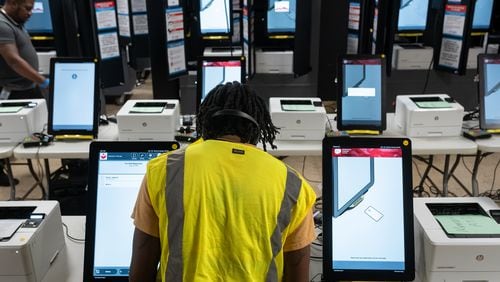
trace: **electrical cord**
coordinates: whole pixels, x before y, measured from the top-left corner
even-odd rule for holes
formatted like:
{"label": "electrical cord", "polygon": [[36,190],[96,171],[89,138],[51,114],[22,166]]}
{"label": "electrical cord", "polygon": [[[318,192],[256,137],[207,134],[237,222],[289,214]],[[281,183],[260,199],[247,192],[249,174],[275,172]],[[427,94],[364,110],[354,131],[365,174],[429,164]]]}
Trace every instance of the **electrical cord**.
{"label": "electrical cord", "polygon": [[425,81],[423,91],[422,89],[422,94],[425,94],[428,84],[429,80],[430,74],[432,67],[434,59],[434,56],[433,56],[430,62],[427,72]]}
{"label": "electrical cord", "polygon": [[69,239],[78,243],[84,243],[85,241],[85,239],[81,239],[74,237],[69,234],[69,229],[67,225],[63,222],[62,223],[62,224],[65,229],[65,234],[68,238]]}

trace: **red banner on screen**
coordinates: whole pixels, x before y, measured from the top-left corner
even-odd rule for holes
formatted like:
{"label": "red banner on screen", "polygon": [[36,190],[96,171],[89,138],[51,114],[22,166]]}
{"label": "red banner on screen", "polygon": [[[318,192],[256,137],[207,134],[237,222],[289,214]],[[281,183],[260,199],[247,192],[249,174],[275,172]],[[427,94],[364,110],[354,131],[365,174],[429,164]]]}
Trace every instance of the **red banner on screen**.
{"label": "red banner on screen", "polygon": [[332,148],[332,157],[367,157],[390,158],[398,158],[402,157],[402,150],[399,148]]}

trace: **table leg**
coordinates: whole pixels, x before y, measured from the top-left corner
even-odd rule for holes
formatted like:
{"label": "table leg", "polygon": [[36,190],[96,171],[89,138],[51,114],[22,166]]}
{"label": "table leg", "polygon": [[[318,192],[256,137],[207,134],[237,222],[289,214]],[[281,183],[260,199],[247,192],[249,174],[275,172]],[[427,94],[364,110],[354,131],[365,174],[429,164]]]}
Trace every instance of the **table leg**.
{"label": "table leg", "polygon": [[419,188],[418,193],[419,197],[421,197],[424,190],[424,183],[427,178],[435,188],[436,187],[437,187],[430,177],[429,178],[429,173],[433,166],[433,155],[429,155],[429,160],[425,160],[425,159],[419,156],[413,156],[417,159],[425,163],[427,163],[427,166],[422,176],[418,186]]}
{"label": "table leg", "polygon": [[46,176],[47,186],[48,191],[46,199],[48,200],[49,199],[51,195],[50,182],[51,181],[50,177],[51,177],[49,161],[48,159],[44,159],[45,172]]}
{"label": "table leg", "polygon": [[448,183],[450,176],[448,175],[450,175],[448,170],[449,170],[450,155],[445,155],[445,160],[443,174],[443,196],[446,197],[448,196]]}
{"label": "table leg", "polygon": [[11,188],[10,192],[10,196],[9,200],[15,200],[16,194],[16,187],[14,181],[11,164],[9,158],[7,158],[4,160],[5,170],[6,168],[6,173],[10,183],[10,188]]}
{"label": "table leg", "polygon": [[476,197],[479,195],[479,191],[477,177],[478,170],[482,154],[482,153],[479,149],[476,154],[472,175],[472,196]]}
{"label": "table leg", "polygon": [[35,180],[35,184],[33,184],[31,188],[20,198],[24,200],[38,185],[41,188],[42,192],[42,199],[46,199],[46,191],[42,181],[38,176],[35,171],[33,167],[33,165],[31,159],[28,159],[27,162],[29,170],[32,176]]}

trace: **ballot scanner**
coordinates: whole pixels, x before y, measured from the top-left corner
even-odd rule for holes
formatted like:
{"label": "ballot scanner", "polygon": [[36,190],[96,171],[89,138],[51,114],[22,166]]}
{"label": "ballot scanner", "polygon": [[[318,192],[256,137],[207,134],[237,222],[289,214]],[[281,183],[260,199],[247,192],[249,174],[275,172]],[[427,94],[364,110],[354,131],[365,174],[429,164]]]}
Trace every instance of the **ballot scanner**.
{"label": "ballot scanner", "polygon": [[0,143],[18,143],[24,140],[24,138],[29,136],[36,132],[42,132],[46,123],[47,123],[48,117],[47,105],[44,99],[21,99],[19,100],[4,100],[0,101]]}
{"label": "ballot scanner", "polygon": [[65,246],[65,240],[62,227],[61,214],[58,201],[0,201],[0,281],[19,282],[36,282],[41,281],[49,269],[51,265]]}
{"label": "ballot scanner", "polygon": [[469,281],[496,282],[500,281],[500,219],[498,213],[500,208],[491,198],[479,197],[452,198],[414,198],[414,209],[416,269],[423,281],[433,282],[438,281]]}
{"label": "ballot scanner", "polygon": [[397,126],[406,136],[411,137],[451,136],[459,136],[462,130],[462,123],[464,112],[464,107],[446,94],[430,94],[426,95],[397,95],[396,100],[395,121]]}
{"label": "ballot scanner", "polygon": [[177,130],[180,126],[180,105],[178,100],[128,100],[117,113],[117,119],[119,134],[119,140],[124,141],[166,141],[173,140]]}
{"label": "ballot scanner", "polygon": [[279,128],[280,133],[276,136],[276,140],[322,140],[325,135],[325,130],[327,119],[326,111],[323,106],[320,98],[312,97],[305,98],[277,97],[270,97],[269,104],[271,118],[274,125]]}

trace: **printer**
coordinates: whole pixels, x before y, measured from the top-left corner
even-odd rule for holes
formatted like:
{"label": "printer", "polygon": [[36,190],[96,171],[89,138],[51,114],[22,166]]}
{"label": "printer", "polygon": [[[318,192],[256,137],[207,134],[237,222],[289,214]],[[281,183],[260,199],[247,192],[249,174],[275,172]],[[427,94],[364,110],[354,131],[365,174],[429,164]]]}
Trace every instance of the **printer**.
{"label": "printer", "polygon": [[420,278],[424,281],[432,282],[437,281],[469,281],[496,282],[500,281],[500,220],[494,210],[499,211],[500,207],[490,198],[482,197],[455,197],[453,198],[414,198],[415,252],[416,269]]}
{"label": "printer", "polygon": [[323,106],[320,98],[312,97],[303,98],[281,97],[271,97],[269,101],[270,116],[274,125],[279,128],[280,133],[276,136],[276,140],[322,140],[325,135],[325,130],[327,119],[326,111]]}
{"label": "printer", "polygon": [[20,99],[18,100],[4,100],[0,101],[0,143],[18,143],[24,140],[24,138],[31,135],[36,132],[42,132],[48,120],[48,113],[45,99]]}
{"label": "printer", "polygon": [[119,133],[119,140],[124,141],[173,141],[177,130],[180,126],[180,105],[178,100],[128,100],[117,113],[117,121]]}
{"label": "printer", "polygon": [[58,201],[0,201],[0,281],[19,282],[37,282],[42,280],[59,253],[65,246],[65,240],[62,227],[60,208]]}
{"label": "printer", "polygon": [[405,135],[409,137],[453,136],[459,136],[461,132],[464,112],[464,108],[457,102],[446,94],[429,94],[427,95],[398,95],[396,99],[395,122],[397,127],[402,130]]}

